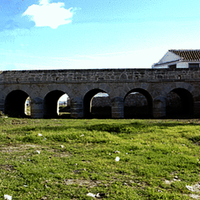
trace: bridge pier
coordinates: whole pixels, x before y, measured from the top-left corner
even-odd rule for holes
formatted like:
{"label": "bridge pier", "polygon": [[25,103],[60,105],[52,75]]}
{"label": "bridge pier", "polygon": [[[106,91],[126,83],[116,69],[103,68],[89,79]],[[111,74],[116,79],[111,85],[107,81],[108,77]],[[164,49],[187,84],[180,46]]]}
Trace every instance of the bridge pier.
{"label": "bridge pier", "polygon": [[31,100],[31,117],[34,118],[43,118],[44,116],[43,100],[44,99],[40,98],[37,97]]}
{"label": "bridge pier", "polygon": [[194,101],[194,109],[193,112],[194,110],[194,115],[195,117],[199,117],[200,115],[200,101],[196,101],[195,103]]}
{"label": "bridge pier", "polygon": [[5,104],[4,100],[5,99],[0,99],[0,111],[4,112],[4,102]]}
{"label": "bridge pier", "polygon": [[119,97],[114,97],[116,98],[111,99],[112,111],[112,118],[121,119],[119,118],[124,118],[124,103],[123,98]]}
{"label": "bridge pier", "polygon": [[70,100],[71,112],[71,117],[74,118],[82,118],[84,117],[83,110],[83,100],[80,98],[75,98]]}
{"label": "bridge pier", "polygon": [[153,117],[156,118],[161,118],[166,116],[166,102],[165,98],[161,97],[156,97],[158,98],[154,99],[153,104]]}

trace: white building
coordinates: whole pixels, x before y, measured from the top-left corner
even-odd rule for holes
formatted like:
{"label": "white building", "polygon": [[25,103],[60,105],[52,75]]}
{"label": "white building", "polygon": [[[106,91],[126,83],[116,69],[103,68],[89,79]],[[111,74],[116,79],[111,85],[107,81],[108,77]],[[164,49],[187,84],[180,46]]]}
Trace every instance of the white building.
{"label": "white building", "polygon": [[199,68],[200,64],[200,49],[196,49],[198,50],[168,50],[168,51],[161,59],[158,63],[153,64],[152,68],[156,69],[157,68],[167,68],[171,69],[180,68]]}

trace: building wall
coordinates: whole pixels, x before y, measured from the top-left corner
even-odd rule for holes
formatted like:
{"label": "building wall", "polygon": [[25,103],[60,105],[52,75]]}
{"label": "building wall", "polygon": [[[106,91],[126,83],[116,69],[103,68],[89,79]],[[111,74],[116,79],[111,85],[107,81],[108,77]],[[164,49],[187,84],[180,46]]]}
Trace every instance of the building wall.
{"label": "building wall", "polygon": [[175,54],[171,52],[167,52],[164,56],[158,63],[159,64],[166,63],[167,62],[171,62],[175,61],[180,60],[180,57]]}
{"label": "building wall", "polygon": [[177,68],[189,68],[188,63],[189,62],[181,62],[177,63]]}
{"label": "building wall", "polygon": [[160,65],[151,67],[154,69],[168,69],[168,64],[166,65],[167,64],[162,64]]}

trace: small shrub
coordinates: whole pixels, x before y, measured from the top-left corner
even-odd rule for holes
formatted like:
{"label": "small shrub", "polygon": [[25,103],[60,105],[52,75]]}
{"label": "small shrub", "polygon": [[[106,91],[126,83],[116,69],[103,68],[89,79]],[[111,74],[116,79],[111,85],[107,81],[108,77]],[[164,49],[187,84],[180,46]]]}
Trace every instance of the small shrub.
{"label": "small shrub", "polygon": [[133,127],[125,126],[125,125],[109,124],[97,124],[99,125],[95,125],[87,127],[87,130],[94,131],[92,130],[101,131],[105,131],[111,133],[130,133],[135,132],[135,128]]}
{"label": "small shrub", "polygon": [[199,143],[200,141],[200,135],[197,135],[199,136],[195,136],[188,139],[192,141],[195,143]]}
{"label": "small shrub", "polygon": [[35,143],[40,143],[41,142],[41,138],[33,135],[28,135],[22,138],[22,142]]}

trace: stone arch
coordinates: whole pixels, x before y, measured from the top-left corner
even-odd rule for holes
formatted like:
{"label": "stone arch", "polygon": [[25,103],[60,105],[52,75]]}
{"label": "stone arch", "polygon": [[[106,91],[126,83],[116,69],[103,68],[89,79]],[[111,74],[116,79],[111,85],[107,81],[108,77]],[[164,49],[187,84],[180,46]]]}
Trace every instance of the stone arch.
{"label": "stone arch", "polygon": [[[110,99],[108,100],[109,102],[109,106],[101,107],[101,110],[95,111],[94,110],[92,107],[92,102],[94,97],[99,93],[104,93],[108,94],[107,92],[101,89],[97,88],[95,89],[93,89],[86,93],[83,100],[83,109],[84,117],[87,118],[95,117],[100,118],[110,118],[111,116],[111,104]],[[109,95],[108,96],[107,98],[109,98]]]}
{"label": "stone arch", "polygon": [[26,93],[31,97],[32,91],[33,93],[33,88],[29,86],[31,85],[26,84],[28,85],[23,84],[23,85],[20,84],[12,85],[12,84],[5,87],[4,88],[1,92],[2,92],[2,97],[3,95],[5,99],[6,98],[8,94],[14,91],[22,91]]}
{"label": "stone arch", "polygon": [[[151,95],[147,90],[140,88],[136,88],[131,90],[125,95],[124,100],[124,117],[127,118],[139,117],[146,118],[152,117],[153,107],[153,100]],[[144,98],[146,102],[143,101],[143,104],[142,101],[140,107],[139,105],[137,110],[136,106],[137,108],[136,102],[137,100],[141,101],[140,97],[141,99],[142,97],[144,101]],[[129,98],[130,104],[129,104],[130,106],[126,105],[129,103],[125,101],[127,100],[125,99]]]}
{"label": "stone arch", "polygon": [[43,105],[44,109],[44,117],[47,118],[54,118],[59,116],[59,103],[58,101],[61,96],[65,94],[66,94],[66,93],[60,90],[53,90],[46,94],[45,98],[44,96],[44,101]]}
{"label": "stone arch", "polygon": [[184,88],[177,88],[173,89],[169,92],[167,97],[166,98],[166,115],[170,117],[170,118],[179,117],[189,117],[193,116],[194,112],[194,101],[192,93],[188,90]]}
{"label": "stone arch", "polygon": [[4,113],[12,117],[27,117],[26,113],[25,112],[25,106],[26,99],[30,96],[27,93],[21,90],[13,90],[6,96],[4,108]]}
{"label": "stone arch", "polygon": [[195,89],[194,86],[188,83],[184,82],[176,82],[178,83],[163,84],[162,88],[160,92],[163,95],[161,96],[165,96],[173,90],[178,89],[182,89],[186,90],[193,95],[194,95],[195,90],[193,89]]}

